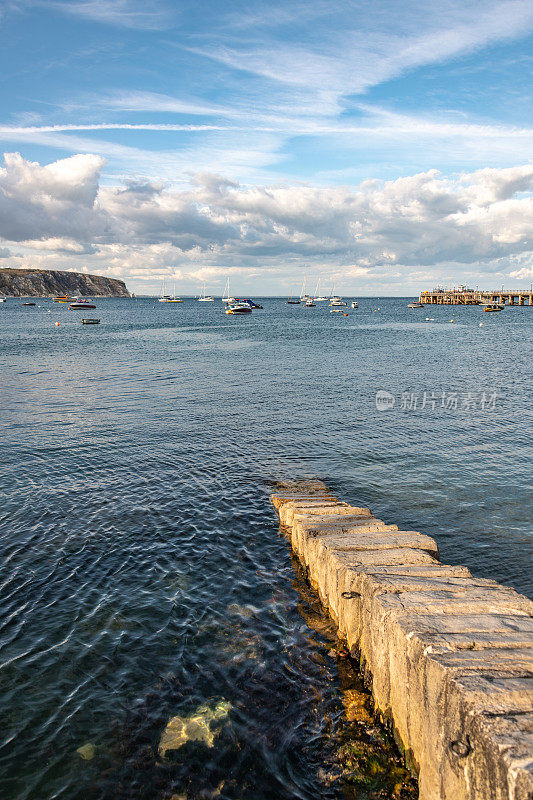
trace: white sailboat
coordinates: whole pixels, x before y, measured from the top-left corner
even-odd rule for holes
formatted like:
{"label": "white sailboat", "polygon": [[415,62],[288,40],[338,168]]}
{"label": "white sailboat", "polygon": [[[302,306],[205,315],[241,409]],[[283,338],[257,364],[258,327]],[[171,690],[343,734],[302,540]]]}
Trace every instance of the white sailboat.
{"label": "white sailboat", "polygon": [[330,307],[345,307],[348,305],[339,296],[335,295],[335,283],[334,281],[332,292],[330,299],[330,304],[329,302]]}
{"label": "white sailboat", "polygon": [[316,302],[323,302],[328,300],[330,298],[323,296],[320,295],[320,278],[319,276],[317,283],[314,300]]}
{"label": "white sailboat", "polygon": [[229,287],[230,281],[229,276],[226,281],[226,283],[223,296],[222,295],[221,301],[224,303],[231,303],[235,301],[234,297],[230,296],[229,291]]}
{"label": "white sailboat", "polygon": [[202,296],[197,298],[198,302],[214,302],[214,298],[210,296],[206,296],[205,288],[206,286],[205,281],[203,284],[203,294]]}
{"label": "white sailboat", "polygon": [[162,303],[166,303],[171,301],[171,299],[170,295],[165,294],[165,279],[163,279],[162,285],[161,294],[158,300],[158,301]]}
{"label": "white sailboat", "polygon": [[183,303],[182,299],[176,296],[175,287],[175,283],[174,281],[173,288],[173,295],[165,302],[174,303]]}
{"label": "white sailboat", "polygon": [[305,302],[308,300],[311,300],[310,296],[306,294],[306,283],[307,277],[305,276],[303,281],[301,293],[300,297],[300,301]]}

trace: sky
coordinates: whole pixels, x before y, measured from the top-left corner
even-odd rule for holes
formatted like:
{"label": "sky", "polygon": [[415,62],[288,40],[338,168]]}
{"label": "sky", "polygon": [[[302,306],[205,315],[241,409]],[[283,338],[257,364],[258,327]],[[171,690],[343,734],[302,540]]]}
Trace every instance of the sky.
{"label": "sky", "polygon": [[233,294],[280,295],[299,290],[306,275],[309,289],[320,276],[323,292],[335,281],[336,292],[347,295],[411,295],[436,285],[529,287],[533,280],[532,116],[533,4],[524,0],[443,0],[437,4],[419,0],[226,0],[0,0],[0,247],[0,266],[70,269],[121,278],[138,294],[159,293],[163,279],[180,294],[221,293],[229,276]]}

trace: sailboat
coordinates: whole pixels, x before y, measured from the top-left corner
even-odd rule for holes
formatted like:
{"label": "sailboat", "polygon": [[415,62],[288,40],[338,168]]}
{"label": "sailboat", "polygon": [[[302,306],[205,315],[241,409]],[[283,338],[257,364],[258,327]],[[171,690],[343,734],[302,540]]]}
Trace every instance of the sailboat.
{"label": "sailboat", "polygon": [[175,289],[175,283],[174,281],[173,290],[173,296],[169,298],[168,298],[166,302],[173,303],[181,303],[183,302],[181,298],[177,297],[176,298]]}
{"label": "sailboat", "polygon": [[339,296],[335,295],[335,283],[333,283],[333,287],[329,305],[332,307],[347,307],[347,303],[344,302]]}
{"label": "sailboat", "polygon": [[163,279],[162,285],[161,294],[158,300],[158,301],[162,303],[166,303],[171,301],[171,299],[170,295],[165,294],[165,279]]}
{"label": "sailboat", "polygon": [[314,300],[316,302],[323,302],[328,300],[330,298],[323,296],[320,295],[320,278],[319,276],[317,283]]}
{"label": "sailboat", "polygon": [[300,298],[300,302],[305,302],[311,299],[309,295],[306,294],[306,281],[307,279],[305,275],[303,282]]}
{"label": "sailboat", "polygon": [[230,296],[229,291],[229,287],[230,281],[229,276],[226,281],[226,283],[223,296],[222,295],[221,301],[224,303],[231,303],[235,301],[234,297]]}
{"label": "sailboat", "polygon": [[205,289],[205,281],[203,284],[203,295],[201,296],[196,299],[200,302],[214,302],[214,298],[210,296],[206,296]]}
{"label": "sailboat", "polygon": [[300,304],[300,299],[296,298],[293,297],[293,292],[291,288],[291,292],[290,296],[287,301],[287,304]]}

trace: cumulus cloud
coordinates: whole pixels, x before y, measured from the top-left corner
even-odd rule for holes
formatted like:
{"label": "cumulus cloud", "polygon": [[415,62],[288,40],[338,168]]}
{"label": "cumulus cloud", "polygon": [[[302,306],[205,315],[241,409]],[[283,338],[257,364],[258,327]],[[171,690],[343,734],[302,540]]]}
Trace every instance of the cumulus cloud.
{"label": "cumulus cloud", "polygon": [[77,240],[90,240],[102,225],[96,204],[101,169],[105,163],[102,157],[91,155],[78,155],[44,166],[25,160],[18,152],[4,155],[5,166],[0,169],[0,237],[6,240],[19,242],[30,239],[47,239],[57,237],[65,237]]}
{"label": "cumulus cloud", "polygon": [[453,264],[457,274],[461,269],[500,274],[505,260],[527,259],[507,275],[525,279],[533,224],[533,166],[480,170],[450,179],[434,170],[390,181],[366,180],[356,187],[319,188],[302,185],[244,186],[219,174],[194,175],[186,189],[176,190],[159,183],[136,179],[115,187],[100,184],[103,158],[92,155],[78,155],[43,166],[9,153],[0,172],[0,235],[6,243],[17,242],[38,254],[40,250],[63,259],[81,257],[94,269],[103,263],[116,275],[152,278],[171,269],[178,275],[211,276],[210,270],[227,272],[229,267],[260,275],[263,269],[281,274],[299,264],[317,265],[351,278],[400,276]]}

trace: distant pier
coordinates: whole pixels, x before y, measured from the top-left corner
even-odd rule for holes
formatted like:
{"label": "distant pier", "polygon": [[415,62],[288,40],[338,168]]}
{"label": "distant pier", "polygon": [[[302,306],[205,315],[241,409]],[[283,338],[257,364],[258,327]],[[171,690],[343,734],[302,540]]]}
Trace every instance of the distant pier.
{"label": "distant pier", "polygon": [[466,567],[441,564],[436,541],[418,531],[403,531],[374,517],[370,510],[338,501],[321,481],[282,482],[272,499],[284,530],[315,589],[334,620],[352,655],[360,658],[361,665],[372,686],[374,701],[384,719],[389,719],[410,763],[418,770],[420,800],[531,800],[533,795],[533,601],[492,580],[475,578]]}
{"label": "distant pier", "polygon": [[423,291],[420,295],[419,299],[422,304],[457,305],[480,305],[494,303],[522,306],[526,305],[533,306],[533,290],[482,290],[460,287],[456,289],[435,289],[431,291]]}

